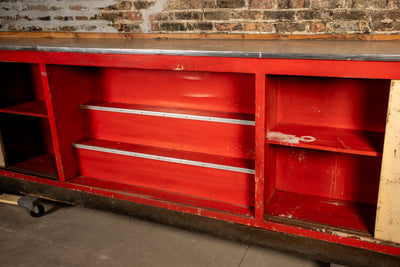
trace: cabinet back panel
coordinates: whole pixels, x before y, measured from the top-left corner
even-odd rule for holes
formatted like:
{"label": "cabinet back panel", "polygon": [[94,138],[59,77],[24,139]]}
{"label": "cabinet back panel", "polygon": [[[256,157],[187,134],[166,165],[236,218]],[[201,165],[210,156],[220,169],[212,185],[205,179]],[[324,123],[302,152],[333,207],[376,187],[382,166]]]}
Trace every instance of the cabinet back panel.
{"label": "cabinet back panel", "polygon": [[308,77],[290,76],[273,76],[278,78],[277,85],[277,123],[287,123],[320,126],[377,131],[384,131],[385,127],[390,84],[389,80],[358,79],[340,78]]}
{"label": "cabinet back panel", "polygon": [[148,105],[164,107],[169,107],[228,112],[250,114],[254,114],[255,110],[255,86],[254,75],[246,74],[199,72],[152,70],[126,69],[113,68],[103,68],[98,70],[99,89],[94,93],[94,100],[110,102]]}
{"label": "cabinet back panel", "polygon": [[0,78],[1,82],[0,95],[0,106],[3,99],[9,101],[5,104],[12,105],[15,99],[17,104],[24,101],[37,100],[44,100],[44,96],[42,88],[40,72],[38,64],[14,63],[0,63]]}
{"label": "cabinet back panel", "polygon": [[287,147],[277,147],[276,152],[276,186],[278,190],[288,191],[327,197],[373,204],[377,204],[377,200],[380,172],[381,158],[377,157],[363,156],[315,150]]}
{"label": "cabinet back panel", "polygon": [[10,114],[0,114],[0,128],[4,145],[7,161],[8,159],[8,164],[12,165],[23,161],[42,153],[54,153],[53,149],[52,140],[48,119]]}
{"label": "cabinet back panel", "polygon": [[151,146],[196,152],[239,158],[255,159],[255,146],[254,142],[255,130],[253,126],[224,123],[160,117],[91,110],[82,110],[84,117],[84,123],[87,137],[98,139]]}
{"label": "cabinet back panel", "polygon": [[94,177],[105,180],[110,181],[156,189],[183,194],[189,196],[193,196],[244,206],[254,206],[254,175],[250,174],[220,170],[215,169],[161,161],[106,153],[80,149],[76,149],[77,161],[80,168],[80,174],[84,176]]}

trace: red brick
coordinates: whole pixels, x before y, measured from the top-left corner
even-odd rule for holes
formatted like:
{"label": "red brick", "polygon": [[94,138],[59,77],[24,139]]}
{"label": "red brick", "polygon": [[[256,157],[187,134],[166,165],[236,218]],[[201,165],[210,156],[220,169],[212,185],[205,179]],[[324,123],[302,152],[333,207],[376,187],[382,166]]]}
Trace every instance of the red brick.
{"label": "red brick", "polygon": [[273,24],[269,23],[248,23],[244,25],[244,30],[247,32],[266,32],[270,33],[275,31]]}
{"label": "red brick", "polygon": [[132,11],[134,12],[121,12],[119,13],[119,17],[120,19],[131,20],[141,20],[142,18],[141,13],[137,11]]}
{"label": "red brick", "polygon": [[53,18],[56,20],[67,21],[73,20],[73,17],[71,16],[57,16]]}
{"label": "red brick", "polygon": [[174,13],[170,12],[171,13],[158,13],[150,15],[150,18],[149,16],[150,21],[155,21],[170,20],[174,20]]}
{"label": "red brick", "polygon": [[371,13],[371,16],[373,21],[390,20],[400,20],[400,9],[395,9],[397,10],[389,10],[375,11]]}
{"label": "red brick", "polygon": [[142,9],[146,9],[151,6],[154,5],[155,1],[151,1],[142,0],[138,1],[134,1],[133,4],[135,8],[135,9],[139,10]]}
{"label": "red brick", "polygon": [[245,0],[217,0],[217,7],[222,8],[241,8],[245,7],[245,3],[246,4]]}
{"label": "red brick", "polygon": [[141,30],[141,29],[140,25],[136,24],[118,24],[120,25],[115,25],[116,28],[121,32],[140,32]]}
{"label": "red brick", "polygon": [[40,27],[36,26],[30,26],[22,28],[23,31],[28,31],[39,32],[44,30]]}
{"label": "red brick", "polygon": [[167,10],[183,10],[188,8],[188,4],[186,0],[168,0],[164,7]]}
{"label": "red brick", "polygon": [[329,8],[327,9],[336,8],[342,8],[347,7],[347,5],[346,0],[312,0],[311,5],[312,8],[317,8],[315,9],[324,8]]}
{"label": "red brick", "polygon": [[88,20],[88,17],[86,16],[75,16],[75,19],[78,20]]}
{"label": "red brick", "polygon": [[240,31],[244,29],[243,24],[239,23],[215,23],[215,27],[217,30],[218,31],[227,31],[231,32],[232,31]]}
{"label": "red brick", "polygon": [[296,12],[296,16],[298,20],[326,20],[330,19],[331,15],[332,12],[328,10],[307,10],[303,11],[298,11]]}
{"label": "red brick", "polygon": [[164,6],[164,10],[178,10],[197,9],[205,9],[214,8],[218,7],[216,5],[217,1],[215,0],[170,0],[166,2]]}
{"label": "red brick", "polygon": [[159,25],[161,31],[169,31],[167,32],[174,31],[185,31],[186,29],[186,25],[183,23],[165,22],[161,23]]}
{"label": "red brick", "polygon": [[221,11],[212,11],[210,12],[205,12],[204,15],[204,19],[209,20],[229,20],[231,17],[231,12]]}
{"label": "red brick", "polygon": [[115,12],[104,12],[102,13],[100,18],[106,20],[113,22],[118,19],[118,14]]}
{"label": "red brick", "polygon": [[392,31],[394,28],[393,22],[373,22],[372,25],[372,30],[375,31]]}
{"label": "red brick", "polygon": [[50,21],[51,17],[50,19],[50,16],[46,16],[42,17],[39,17],[38,20],[46,21]]}
{"label": "red brick", "polygon": [[290,22],[281,22],[275,24],[276,31],[279,33],[289,33],[298,32],[302,32],[306,30],[306,26],[304,23]]}
{"label": "red brick", "polygon": [[387,4],[387,0],[353,0],[352,8],[358,8],[362,9],[366,8],[367,9],[382,8],[386,8]]}
{"label": "red brick", "polygon": [[82,10],[83,8],[83,6],[79,5],[73,5],[75,6],[71,6],[70,9],[73,10]]}
{"label": "red brick", "polygon": [[59,28],[60,31],[65,32],[71,32],[76,31],[77,28],[73,26],[63,26]]}
{"label": "red brick", "polygon": [[130,1],[119,1],[117,4],[111,5],[101,9],[105,10],[109,10],[107,11],[116,10],[130,10],[132,6],[132,2]]}
{"label": "red brick", "polygon": [[325,23],[315,22],[316,23],[311,23],[310,26],[310,31],[315,33],[320,32],[324,32],[326,28],[326,27]]}
{"label": "red brick", "polygon": [[280,21],[289,20],[294,20],[295,14],[295,12],[293,11],[289,11],[283,10],[285,11],[265,11],[264,15],[266,20],[276,20]]}
{"label": "red brick", "polygon": [[363,20],[368,18],[369,14],[369,12],[365,11],[361,11],[343,10],[339,10],[341,11],[337,11],[333,12],[332,17],[333,20]]}
{"label": "red brick", "polygon": [[118,9],[121,10],[130,10],[132,6],[132,2],[130,1],[121,1],[118,5]]}
{"label": "red brick", "polygon": [[297,8],[309,8],[310,6],[310,0],[278,0],[278,8],[282,9]]}
{"label": "red brick", "polygon": [[175,12],[175,19],[178,20],[199,20],[201,18],[201,14],[200,12],[182,11],[178,11],[180,12]]}
{"label": "red brick", "polygon": [[264,18],[264,14],[262,11],[248,10],[243,10],[239,11],[236,11],[232,12],[231,17],[231,18],[236,19],[245,19],[250,21]]}
{"label": "red brick", "polygon": [[34,5],[29,8],[32,10],[47,11],[48,11],[48,6],[44,5]]}
{"label": "red brick", "polygon": [[273,9],[275,4],[275,1],[273,0],[250,0],[249,3],[249,8],[254,9]]}
{"label": "red brick", "polygon": [[213,28],[213,23],[209,22],[197,22],[195,23],[188,23],[188,30],[194,30],[207,31],[211,31]]}
{"label": "red brick", "polygon": [[54,11],[60,10],[64,8],[61,7],[59,6],[51,6],[50,5],[49,10]]}
{"label": "red brick", "polygon": [[345,34],[353,32],[358,33],[359,33],[361,32],[360,27],[360,22],[358,21],[337,21],[333,22],[329,22],[327,25],[327,30],[330,33],[341,34]]}

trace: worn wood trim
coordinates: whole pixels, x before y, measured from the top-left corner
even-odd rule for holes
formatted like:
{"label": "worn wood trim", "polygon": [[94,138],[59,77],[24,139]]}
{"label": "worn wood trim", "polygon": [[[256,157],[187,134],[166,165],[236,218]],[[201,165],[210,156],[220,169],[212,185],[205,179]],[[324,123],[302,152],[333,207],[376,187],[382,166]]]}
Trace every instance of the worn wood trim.
{"label": "worn wood trim", "polygon": [[400,35],[377,34],[369,35],[325,35],[320,34],[316,35],[307,35],[303,34],[289,35],[265,34],[194,34],[182,33],[178,34],[174,33],[145,33],[86,33],[64,32],[0,32],[0,38],[53,38],[76,39],[209,39],[232,40],[354,40],[377,41],[387,41],[400,40]]}
{"label": "worn wood trim", "polygon": [[0,194],[0,203],[4,203],[14,205],[18,205],[18,200],[22,197],[20,196],[9,194],[7,194],[3,193],[5,194]]}
{"label": "worn wood trim", "polygon": [[400,243],[400,80],[392,80],[390,93],[386,129],[383,154],[379,193],[375,232],[375,238]]}
{"label": "worn wood trim", "polygon": [[4,148],[1,132],[0,130],[0,167],[6,167],[6,160]]}

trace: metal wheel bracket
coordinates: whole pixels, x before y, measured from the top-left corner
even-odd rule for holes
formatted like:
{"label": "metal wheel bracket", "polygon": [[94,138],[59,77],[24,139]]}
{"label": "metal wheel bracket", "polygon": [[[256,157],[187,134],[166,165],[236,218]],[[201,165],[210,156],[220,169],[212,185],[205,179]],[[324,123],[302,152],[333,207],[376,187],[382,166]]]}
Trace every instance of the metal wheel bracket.
{"label": "metal wheel bracket", "polygon": [[34,207],[37,206],[40,199],[38,197],[27,195],[25,195],[18,199],[18,206],[21,206],[26,208],[32,211],[33,211]]}

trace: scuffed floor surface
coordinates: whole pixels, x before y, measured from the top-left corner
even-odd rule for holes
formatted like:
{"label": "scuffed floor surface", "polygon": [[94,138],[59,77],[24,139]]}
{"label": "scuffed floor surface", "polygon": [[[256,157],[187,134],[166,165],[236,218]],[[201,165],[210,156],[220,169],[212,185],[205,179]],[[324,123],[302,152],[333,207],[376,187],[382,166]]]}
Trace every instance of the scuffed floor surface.
{"label": "scuffed floor surface", "polygon": [[98,210],[67,206],[51,203],[45,203],[47,213],[41,218],[32,218],[24,208],[4,204],[0,204],[0,266],[115,266],[218,266],[240,267],[255,266],[305,266],[309,267],[330,266],[330,264],[312,261],[279,252],[223,240],[206,235],[187,231]]}

